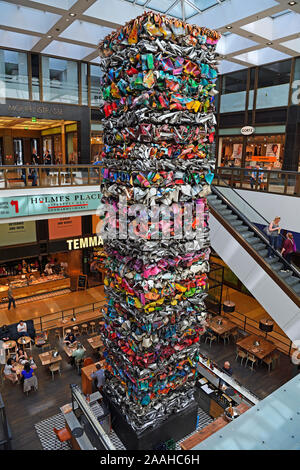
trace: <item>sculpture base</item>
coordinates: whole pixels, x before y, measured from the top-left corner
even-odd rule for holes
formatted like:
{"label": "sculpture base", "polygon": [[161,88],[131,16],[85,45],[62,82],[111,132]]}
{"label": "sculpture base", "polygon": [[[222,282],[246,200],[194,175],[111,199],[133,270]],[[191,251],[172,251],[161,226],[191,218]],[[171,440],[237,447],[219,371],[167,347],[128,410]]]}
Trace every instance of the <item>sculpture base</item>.
{"label": "sculpture base", "polygon": [[108,405],[111,413],[112,425],[114,431],[127,450],[151,450],[156,448],[164,442],[173,439],[174,441],[178,441],[196,430],[198,405],[194,399],[191,404],[182,411],[171,415],[162,423],[158,426],[154,427],[150,427],[138,435],[129,424],[126,419],[121,413],[119,408],[110,400],[105,392],[101,392],[105,401]]}

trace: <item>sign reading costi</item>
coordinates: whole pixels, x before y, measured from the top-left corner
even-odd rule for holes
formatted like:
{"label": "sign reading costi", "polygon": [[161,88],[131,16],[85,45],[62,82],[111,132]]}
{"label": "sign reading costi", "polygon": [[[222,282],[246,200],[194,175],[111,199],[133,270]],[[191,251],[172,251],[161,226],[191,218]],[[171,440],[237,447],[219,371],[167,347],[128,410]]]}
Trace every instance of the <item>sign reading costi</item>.
{"label": "sign reading costi", "polygon": [[102,237],[98,236],[91,236],[89,237],[80,238],[76,239],[72,239],[66,240],[68,247],[69,251],[73,250],[87,248],[98,246],[102,246],[103,245],[103,241]]}
{"label": "sign reading costi", "polygon": [[255,132],[255,128],[251,126],[244,126],[241,130],[241,132],[242,134],[248,136],[246,135],[250,135],[254,133]]}

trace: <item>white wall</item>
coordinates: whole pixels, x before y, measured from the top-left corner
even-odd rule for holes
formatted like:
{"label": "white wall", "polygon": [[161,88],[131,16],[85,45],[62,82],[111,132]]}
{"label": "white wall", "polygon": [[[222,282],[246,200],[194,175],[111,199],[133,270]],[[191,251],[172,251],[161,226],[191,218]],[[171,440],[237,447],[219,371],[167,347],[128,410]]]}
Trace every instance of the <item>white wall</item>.
{"label": "white wall", "polygon": [[[235,191],[250,204],[264,217],[269,221],[273,220],[275,216],[280,216],[281,220],[280,224],[283,229],[295,232],[300,233],[300,197],[296,197],[272,194],[262,192],[242,190],[236,189]],[[260,217],[247,207],[247,205],[229,188],[218,187],[218,189],[239,208],[253,223],[264,223]]]}

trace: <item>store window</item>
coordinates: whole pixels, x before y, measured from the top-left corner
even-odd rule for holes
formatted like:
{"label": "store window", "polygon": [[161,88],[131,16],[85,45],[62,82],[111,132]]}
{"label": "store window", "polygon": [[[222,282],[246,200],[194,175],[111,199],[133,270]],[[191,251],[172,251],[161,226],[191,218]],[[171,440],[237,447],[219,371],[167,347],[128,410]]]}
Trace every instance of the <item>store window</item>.
{"label": "store window", "polygon": [[1,97],[8,98],[29,99],[28,75],[27,58],[27,54],[25,53],[6,50],[0,50],[0,65]]}
{"label": "store window", "polygon": [[67,132],[66,134],[67,154],[67,163],[70,164],[77,164],[78,162],[78,138],[77,131],[73,132]]}
{"label": "store window", "polygon": [[86,63],[82,63],[81,66],[81,99],[82,105],[88,105],[88,66]]}
{"label": "store window", "polygon": [[285,135],[277,135],[257,136],[247,136],[246,152],[246,156],[245,167],[253,167],[257,165],[267,170],[277,169],[281,169],[284,156]]}
{"label": "store window", "polygon": [[94,162],[102,160],[101,159],[102,152],[103,148],[103,129],[101,125],[92,123],[91,126],[91,162]]}
{"label": "store window", "polygon": [[258,84],[256,105],[256,109],[272,108],[275,107],[288,105],[291,64],[291,60],[288,60],[266,65],[260,67],[258,73]]}
{"label": "store window", "polygon": [[56,102],[77,104],[79,103],[78,84],[78,66],[77,62],[44,56],[42,58],[43,93],[43,97],[44,101],[52,101]]}
{"label": "store window", "polygon": [[219,153],[218,166],[224,167],[241,167],[243,150],[243,136],[227,136],[219,139]]}
{"label": "store window", "polygon": [[95,65],[91,64],[90,67],[90,90],[91,102],[91,106],[98,106],[100,102],[100,94],[99,96],[100,90],[100,79],[102,75],[102,73],[99,65]]}
{"label": "store window", "polygon": [[229,74],[223,76],[221,103],[220,111],[221,113],[230,112],[235,112],[245,110],[246,100],[247,76],[247,70],[243,70]]}

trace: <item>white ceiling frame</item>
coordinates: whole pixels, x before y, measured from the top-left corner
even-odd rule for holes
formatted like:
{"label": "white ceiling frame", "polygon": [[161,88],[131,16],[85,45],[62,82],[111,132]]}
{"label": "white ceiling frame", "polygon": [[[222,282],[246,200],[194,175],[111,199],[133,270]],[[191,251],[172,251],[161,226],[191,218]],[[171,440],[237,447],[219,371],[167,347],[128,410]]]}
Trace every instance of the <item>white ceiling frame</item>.
{"label": "white ceiling frame", "polygon": [[[37,2],[29,0],[2,0],[8,3],[38,10],[59,15],[60,19],[47,31],[44,33],[22,29],[22,27],[14,27],[12,17],[12,26],[5,25],[1,26],[1,15],[0,18],[0,29],[13,32],[34,36],[40,38],[30,51],[43,53],[43,51],[53,40],[94,49],[95,50],[81,60],[94,61],[98,56],[97,43],[92,44],[86,41],[84,37],[64,38],[60,36],[74,20],[79,20],[115,29],[121,25],[114,18],[113,9],[111,16],[109,11],[105,19],[89,16],[86,12],[92,5],[96,4],[99,0],[77,0],[72,7],[67,10],[66,9],[45,4],[41,1]],[[262,0],[262,5],[268,5],[269,7],[253,15],[254,8],[252,8],[251,15],[247,15],[247,9],[241,13],[242,18],[229,24],[225,24],[217,29],[222,33],[228,31],[227,26],[231,26],[230,32],[242,37],[258,43],[250,47],[243,47],[233,52],[224,53],[223,57],[229,62],[247,67],[253,67],[253,64],[248,63],[235,58],[237,56],[268,47],[283,53],[291,57],[295,57],[299,56],[299,52],[281,44],[300,38],[300,33],[289,34],[288,23],[283,37],[273,40],[269,40],[262,36],[256,31],[254,26],[253,32],[246,31],[243,27],[262,19],[289,9],[294,12],[300,14],[300,0],[293,6],[288,5],[288,0],[275,0],[278,4],[270,7],[273,2],[267,2]],[[180,2],[184,15],[184,1],[188,5],[194,8],[197,13],[188,20],[188,22],[201,24],[201,16],[209,12],[213,18],[226,7],[230,9],[235,0],[226,0],[223,2],[217,0],[218,4],[213,6],[202,12],[200,9],[189,0],[174,0],[170,5],[167,14]],[[147,9],[149,10],[150,0],[146,1],[145,5],[138,5],[137,0],[131,3],[124,0],[119,0],[122,4],[122,9],[126,5],[135,7],[142,12]],[[69,13],[75,13],[76,17],[71,17]],[[99,10],[101,14],[101,3],[99,3]]]}

